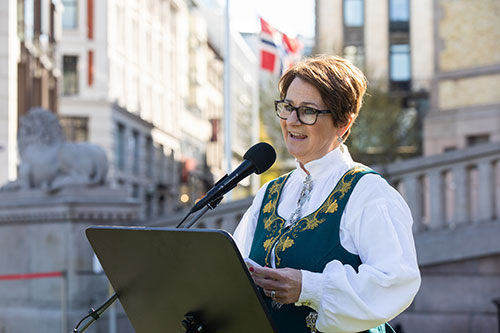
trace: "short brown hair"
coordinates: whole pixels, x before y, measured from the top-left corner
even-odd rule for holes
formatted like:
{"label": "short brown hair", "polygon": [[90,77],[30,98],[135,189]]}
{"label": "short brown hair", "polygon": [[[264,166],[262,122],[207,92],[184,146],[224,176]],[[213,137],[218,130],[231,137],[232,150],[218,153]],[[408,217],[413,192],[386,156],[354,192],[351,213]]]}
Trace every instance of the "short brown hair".
{"label": "short brown hair", "polygon": [[[350,114],[357,116],[361,107],[363,99],[367,86],[367,81],[363,73],[349,61],[343,58],[335,56],[326,56],[322,55],[306,59],[296,64],[284,73],[279,82],[280,98],[285,99],[288,88],[294,79],[298,78],[314,86],[319,92],[323,101],[332,112],[333,123],[337,128],[348,123]],[[346,139],[350,133],[350,129],[344,134],[343,138]]]}

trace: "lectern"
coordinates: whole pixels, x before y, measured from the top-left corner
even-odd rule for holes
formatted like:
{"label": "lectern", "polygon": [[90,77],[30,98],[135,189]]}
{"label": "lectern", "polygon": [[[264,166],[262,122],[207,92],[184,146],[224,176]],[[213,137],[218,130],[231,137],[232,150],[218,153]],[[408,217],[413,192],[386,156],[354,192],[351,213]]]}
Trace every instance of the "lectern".
{"label": "lectern", "polygon": [[86,235],[122,305],[129,319],[137,333],[176,332],[234,333],[276,332],[274,325],[262,299],[231,236],[223,230],[126,227],[107,227],[91,227],[86,230]]}

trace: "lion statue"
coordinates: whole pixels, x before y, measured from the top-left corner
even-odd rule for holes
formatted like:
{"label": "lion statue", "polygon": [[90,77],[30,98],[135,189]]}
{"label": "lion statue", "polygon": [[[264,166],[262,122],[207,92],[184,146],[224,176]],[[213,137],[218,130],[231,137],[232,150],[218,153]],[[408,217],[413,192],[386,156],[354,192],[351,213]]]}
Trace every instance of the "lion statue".
{"label": "lion statue", "polygon": [[56,115],[46,109],[38,107],[30,109],[27,115],[21,118],[18,136],[18,148],[21,162],[19,168],[18,179],[8,183],[0,189],[4,191],[13,190],[42,189],[48,192],[53,192],[68,186],[85,186],[100,185],[105,183],[108,166],[106,154],[101,147],[90,143],[69,142],[65,140],[62,128]]}

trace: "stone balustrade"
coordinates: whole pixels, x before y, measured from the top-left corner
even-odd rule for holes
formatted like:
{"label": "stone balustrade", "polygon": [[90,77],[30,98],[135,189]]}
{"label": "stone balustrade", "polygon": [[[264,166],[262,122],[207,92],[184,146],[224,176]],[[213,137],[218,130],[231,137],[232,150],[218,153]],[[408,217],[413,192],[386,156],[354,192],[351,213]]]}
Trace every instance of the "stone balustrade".
{"label": "stone balustrade", "polygon": [[[453,151],[438,155],[405,160],[381,167],[373,167],[380,173],[402,194],[410,207],[413,215],[415,233],[444,229],[454,229],[458,226],[497,220],[500,214],[500,142],[475,146],[462,150]],[[221,204],[216,210],[207,213],[195,227],[223,229],[232,232],[245,211],[251,203],[251,198]],[[185,213],[179,213],[164,219],[149,222],[148,226],[163,226],[174,227],[182,218]]]}
{"label": "stone balustrade", "polygon": [[404,197],[411,209],[413,216],[415,233],[431,230],[444,229],[453,229],[460,225],[491,221],[498,219],[500,211],[500,142],[489,144],[481,145],[458,151],[453,151],[438,155],[407,160],[391,164],[381,168],[376,168]]}
{"label": "stone balustrade", "polygon": [[[215,210],[209,211],[192,227],[194,228],[200,228],[223,229],[231,233],[232,233],[241,219],[247,208],[251,205],[253,198],[249,197],[244,199],[221,204]],[[163,219],[154,220],[146,223],[147,226],[154,227],[175,227],[182,219],[187,212],[183,212],[181,213],[175,214]]]}

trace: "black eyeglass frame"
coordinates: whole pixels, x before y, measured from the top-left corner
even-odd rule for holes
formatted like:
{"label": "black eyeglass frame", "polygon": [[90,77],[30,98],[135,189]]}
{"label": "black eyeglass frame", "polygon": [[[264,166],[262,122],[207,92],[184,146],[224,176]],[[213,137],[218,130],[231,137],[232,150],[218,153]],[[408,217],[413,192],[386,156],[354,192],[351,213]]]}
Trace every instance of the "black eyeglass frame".
{"label": "black eyeglass frame", "polygon": [[[315,108],[310,107],[300,106],[296,107],[292,105],[284,100],[275,100],[274,102],[276,115],[281,119],[285,120],[289,119],[281,116],[278,111],[278,104],[283,103],[287,104],[293,110],[290,112],[290,116],[293,111],[296,111],[297,117],[300,123],[304,124],[305,125],[314,125],[317,121],[319,115],[322,114],[326,114],[330,113],[331,115],[332,111],[330,110],[319,110]],[[298,112],[300,108],[306,108],[312,110],[314,110],[315,116],[316,116],[314,122],[309,124],[302,121],[300,117],[300,113]]]}

